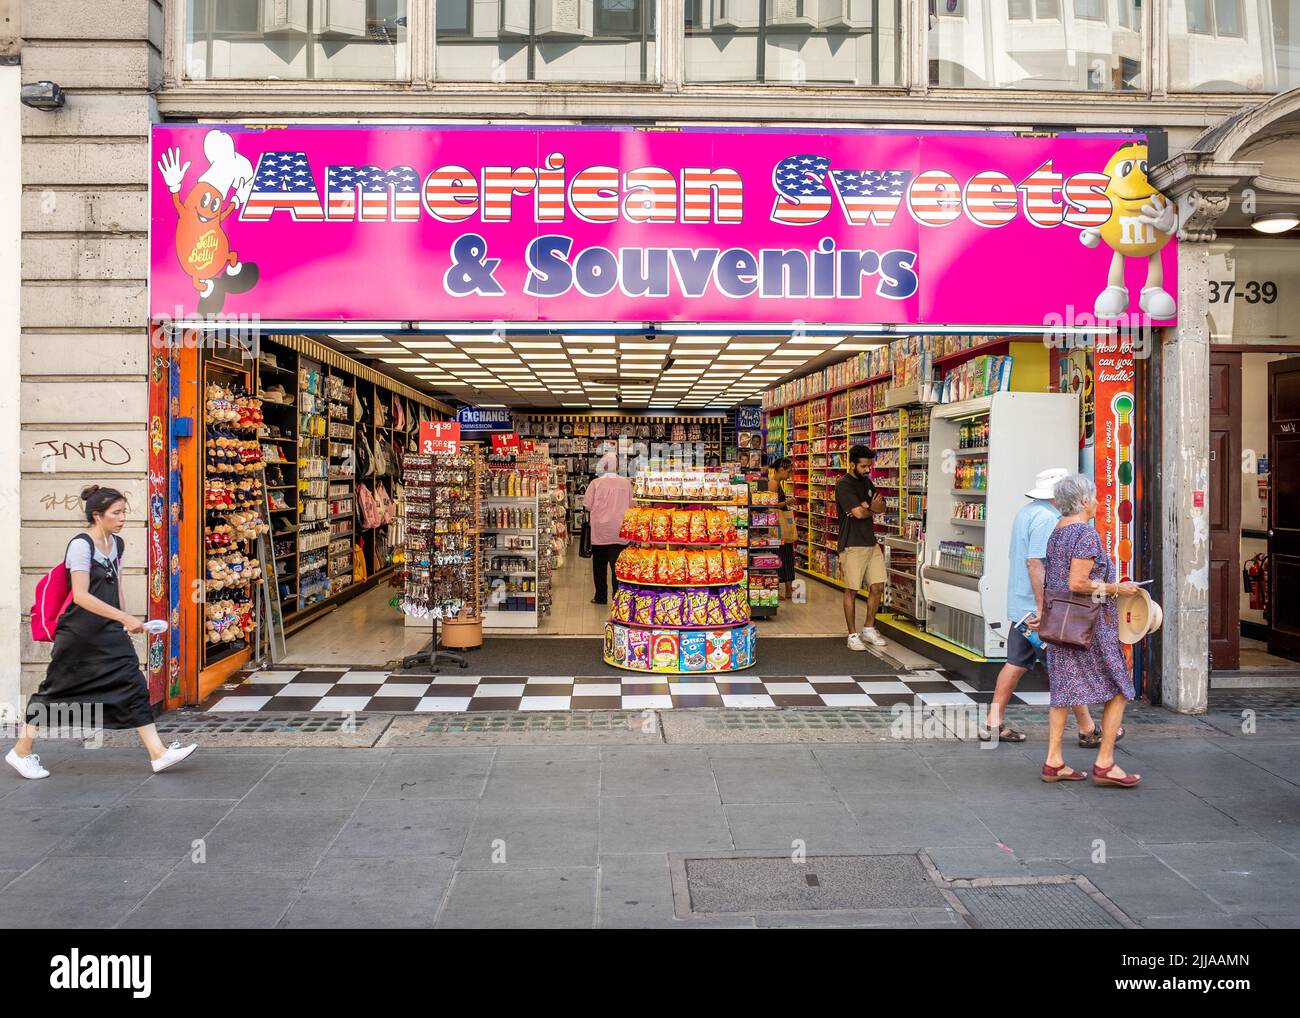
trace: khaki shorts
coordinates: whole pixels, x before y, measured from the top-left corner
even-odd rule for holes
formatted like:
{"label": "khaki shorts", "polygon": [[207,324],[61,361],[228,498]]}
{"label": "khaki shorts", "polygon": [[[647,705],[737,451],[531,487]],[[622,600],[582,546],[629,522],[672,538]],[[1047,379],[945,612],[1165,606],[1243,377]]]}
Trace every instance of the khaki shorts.
{"label": "khaki shorts", "polygon": [[851,589],[858,590],[886,582],[886,570],[882,546],[877,544],[869,547],[857,546],[844,549],[840,554],[839,561],[842,581]]}

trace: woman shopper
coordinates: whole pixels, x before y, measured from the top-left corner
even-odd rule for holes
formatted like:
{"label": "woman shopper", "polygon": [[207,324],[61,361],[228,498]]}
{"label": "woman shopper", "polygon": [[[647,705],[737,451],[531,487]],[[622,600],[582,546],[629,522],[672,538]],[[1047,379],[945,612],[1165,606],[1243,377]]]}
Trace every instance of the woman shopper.
{"label": "woman shopper", "polygon": [[779,495],[776,510],[780,540],[779,555],[780,563],[778,578],[781,588],[780,599],[792,600],[792,587],[795,577],[794,544],[797,539],[797,531],[793,512],[790,508],[786,490],[786,486],[792,476],[793,459],[785,457],[774,462],[769,470],[768,491]]}
{"label": "woman shopper", "polygon": [[1126,704],[1134,695],[1133,683],[1119,640],[1116,596],[1136,594],[1140,588],[1135,583],[1115,581],[1115,566],[1103,546],[1094,524],[1097,507],[1095,484],[1085,475],[1077,474],[1057,482],[1053,502],[1062,515],[1048,541],[1044,586],[1046,594],[1065,591],[1093,596],[1103,601],[1093,640],[1087,648],[1050,643],[1046,646],[1050,694],[1048,754],[1040,776],[1046,782],[1083,780],[1088,776],[1066,765],[1062,755],[1062,738],[1069,710],[1074,706],[1104,703],[1101,741],[1091,774],[1096,785],[1134,787],[1140,782],[1140,775],[1129,775],[1114,763],[1114,747]]}
{"label": "woman shopper", "polygon": [[121,609],[120,566],[125,544],[119,534],[125,523],[126,499],[118,490],[91,485],[81,492],[88,528],[71,540],[64,555],[72,589],[72,602],[59,618],[46,678],[29,700],[23,734],[5,760],[25,778],[38,779],[49,775],[32,749],[41,719],[68,714],[69,709],[85,711],[80,727],[84,729],[95,720],[106,729],[135,728],[149,754],[154,772],[163,771],[189,756],[197,746],[163,745],[153,722],[146,680],[140,669],[136,650],[127,634],[144,632],[144,623]]}

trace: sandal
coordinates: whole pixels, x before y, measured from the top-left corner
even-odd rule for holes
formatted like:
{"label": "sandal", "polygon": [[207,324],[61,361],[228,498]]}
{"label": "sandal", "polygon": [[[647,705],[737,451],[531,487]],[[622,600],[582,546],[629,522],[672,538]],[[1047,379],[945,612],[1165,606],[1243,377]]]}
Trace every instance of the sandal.
{"label": "sandal", "polygon": [[[1088,733],[1079,733],[1078,738],[1078,745],[1082,748],[1090,748],[1095,749],[1100,747],[1102,737],[1102,733],[1100,725],[1095,725],[1092,731]],[[1123,738],[1124,732],[1123,725],[1117,730],[1115,742],[1119,742]]]}
{"label": "sandal", "polygon": [[[1042,768],[1041,775],[1041,781],[1051,783],[1062,781],[1079,781],[1086,780],[1087,774],[1075,770],[1064,763],[1056,768],[1045,763]],[[1061,772],[1069,770],[1068,774]]]}
{"label": "sandal", "polygon": [[1141,775],[1130,774],[1123,777],[1112,777],[1111,773],[1117,765],[1113,764],[1103,770],[1094,765],[1092,769],[1093,784],[1100,786],[1134,787],[1140,783]]}
{"label": "sandal", "polygon": [[[1012,728],[1004,722],[1000,727],[997,738],[999,742],[1018,743],[1026,741],[1027,737],[1024,733]],[[991,726],[980,725],[978,732],[979,741],[986,742],[994,741]]]}

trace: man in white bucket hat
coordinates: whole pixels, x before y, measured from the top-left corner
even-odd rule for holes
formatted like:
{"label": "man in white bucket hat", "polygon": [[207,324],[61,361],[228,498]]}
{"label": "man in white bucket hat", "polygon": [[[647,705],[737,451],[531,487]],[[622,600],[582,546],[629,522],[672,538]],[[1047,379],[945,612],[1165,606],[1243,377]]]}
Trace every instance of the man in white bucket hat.
{"label": "man in white bucket hat", "polygon": [[[1033,489],[1025,493],[1030,500],[1016,515],[1011,532],[1007,611],[1012,627],[1008,635],[1006,663],[1000,671],[985,727],[980,734],[981,741],[992,741],[997,731],[996,741],[1024,742],[1025,735],[1004,723],[1005,710],[1021,678],[1037,661],[1039,650],[1014,625],[1028,614],[1031,629],[1036,627],[1043,601],[1047,542],[1061,515],[1052,502],[1057,483],[1073,473],[1066,468],[1049,468],[1037,474]],[[1074,710],[1079,729],[1080,746],[1099,745],[1100,731],[1085,706],[1076,706]]]}

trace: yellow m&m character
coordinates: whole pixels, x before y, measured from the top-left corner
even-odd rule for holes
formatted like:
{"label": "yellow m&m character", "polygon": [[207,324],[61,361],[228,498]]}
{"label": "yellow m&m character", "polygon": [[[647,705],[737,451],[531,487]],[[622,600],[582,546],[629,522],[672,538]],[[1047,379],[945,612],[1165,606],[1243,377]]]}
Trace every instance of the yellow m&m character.
{"label": "yellow m&m character", "polygon": [[1101,227],[1084,229],[1079,238],[1086,247],[1094,248],[1104,241],[1113,251],[1107,286],[1096,298],[1095,313],[1098,318],[1118,318],[1127,312],[1129,303],[1124,270],[1126,257],[1147,258],[1147,277],[1139,297],[1139,308],[1154,318],[1171,318],[1175,312],[1175,301],[1164,288],[1160,251],[1178,228],[1176,208],[1147,180],[1148,152],[1146,144],[1133,143],[1122,146],[1109,161],[1104,171],[1110,179],[1105,191],[1113,209],[1109,218]]}

